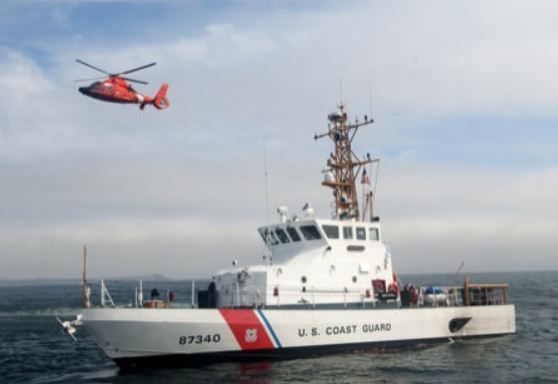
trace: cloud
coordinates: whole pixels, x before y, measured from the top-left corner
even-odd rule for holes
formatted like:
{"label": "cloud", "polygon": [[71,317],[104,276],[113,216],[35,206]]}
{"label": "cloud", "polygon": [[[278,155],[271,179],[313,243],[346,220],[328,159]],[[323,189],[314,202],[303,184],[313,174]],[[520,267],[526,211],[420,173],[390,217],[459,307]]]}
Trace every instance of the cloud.
{"label": "cloud", "polygon": [[[190,276],[206,274],[235,258],[247,263],[260,261],[262,248],[255,228],[265,222],[264,157],[269,175],[269,207],[287,204],[295,214],[306,201],[311,201],[323,217],[329,215],[329,192],[318,186],[330,143],[312,141],[313,133],[326,130],[326,116],[339,100],[339,78],[351,113],[370,114],[369,86],[371,82],[376,124],[358,133],[357,153],[380,153],[383,158],[377,204],[384,223],[384,237],[392,244],[396,266],[401,271],[451,271],[464,259],[468,268],[480,270],[554,268],[552,230],[556,216],[553,192],[558,186],[555,158],[556,85],[552,73],[557,64],[555,4],[542,1],[529,5],[513,1],[395,3],[355,2],[343,4],[262,7],[240,1],[239,10],[224,9],[190,27],[191,9],[171,2],[184,21],[160,27],[163,31],[147,40],[138,27],[153,15],[129,21],[130,31],[139,33],[137,39],[96,40],[89,31],[73,29],[81,8],[55,8],[68,35],[40,46],[50,65],[18,46],[2,47],[0,65],[0,172],[4,181],[0,198],[10,203],[0,216],[0,259],[5,266],[0,277],[75,276],[81,243],[90,244],[98,275],[159,272],[178,278],[177,265],[185,268]],[[139,91],[152,95],[162,81],[170,81],[170,109],[163,111],[103,103],[78,95],[73,79],[95,75],[73,61],[77,57],[113,72],[156,60],[159,65],[133,75],[151,81]],[[50,265],[42,271],[26,268],[27,259]],[[518,167],[526,155],[530,161]]]}
{"label": "cloud", "polygon": [[[469,271],[507,269],[505,270],[541,269],[543,265],[555,265],[554,230],[558,209],[554,203],[554,192],[558,187],[558,168],[536,170],[494,171],[479,169],[459,169],[432,164],[410,166],[399,163],[399,166],[385,171],[385,181],[380,185],[378,200],[380,215],[384,215],[384,237],[398,253],[397,264],[402,271],[448,271],[456,268],[464,260]],[[430,259],[436,263],[429,264]]]}
{"label": "cloud", "polygon": [[[162,122],[178,131],[178,121],[202,127],[189,135],[200,135],[200,141],[222,137],[226,140],[232,137],[231,122],[241,125],[247,133],[261,133],[257,128],[259,118],[265,117],[269,132],[284,131],[299,132],[302,125],[323,126],[322,112],[337,102],[339,78],[343,78],[343,93],[350,104],[351,111],[369,111],[368,82],[372,83],[375,108],[381,120],[391,124],[390,131],[417,139],[428,125],[434,125],[443,118],[468,116],[511,117],[553,116],[557,88],[549,75],[556,65],[552,38],[557,32],[552,20],[552,7],[543,2],[526,11],[537,23],[518,28],[525,15],[519,11],[519,3],[510,2],[503,8],[496,2],[474,2],[463,4],[380,5],[356,2],[342,11],[332,6],[321,11],[303,12],[288,9],[266,18],[258,7],[240,20],[207,24],[197,33],[183,34],[180,25],[163,35],[159,41],[126,43],[88,42],[87,47],[61,43],[62,51],[54,51],[61,70],[56,82],[87,76],[90,71],[72,62],[77,56],[112,71],[154,60],[160,65],[137,75],[148,77],[154,85],[145,89],[145,93],[154,93],[160,81],[171,81],[170,96],[176,111],[168,111]],[[96,115],[86,126],[109,135],[123,131],[118,127],[133,124],[145,132],[145,116],[126,113],[121,121],[110,115],[100,116],[107,108],[88,103],[75,103],[75,90],[67,84],[63,103],[74,109],[79,105],[81,116]],[[206,136],[201,130],[219,133]],[[161,122],[158,116],[147,123]],[[111,131],[102,129],[111,123]],[[479,131],[472,125],[471,134]]]}
{"label": "cloud", "polygon": [[[17,201],[16,206],[4,211],[0,227],[1,258],[8,264],[13,263],[12,256],[20,254],[32,258],[46,258],[51,265],[50,276],[71,276],[79,266],[79,249],[83,243],[89,244],[93,271],[101,275],[139,274],[148,270],[179,278],[183,275],[182,266],[192,275],[207,276],[234,258],[245,264],[258,263],[265,249],[255,229],[266,222],[263,176],[258,166],[249,166],[250,158],[244,160],[244,167],[234,170],[221,164],[207,164],[198,173],[195,166],[178,165],[180,158],[171,158],[153,163],[148,160],[132,163],[123,158],[114,158],[105,162],[93,158],[64,165],[62,157],[52,163],[49,172],[33,163],[15,170],[5,180],[7,186],[0,194],[3,201]],[[453,270],[464,260],[468,270],[522,270],[554,265],[554,233],[556,210],[553,191],[558,187],[558,169],[497,173],[485,170],[456,169],[433,164],[416,166],[399,163],[386,166],[381,175],[376,202],[377,212],[382,218],[384,239],[392,248],[395,265],[399,272],[440,272]],[[292,159],[284,159],[282,166],[270,174],[270,221],[275,222],[274,207],[286,204],[295,215],[309,196],[321,218],[329,215],[330,192],[319,185],[319,173],[296,164]],[[22,276],[30,277],[23,264],[16,263]],[[203,256],[204,264],[197,262]],[[37,179],[38,171],[44,174]]]}

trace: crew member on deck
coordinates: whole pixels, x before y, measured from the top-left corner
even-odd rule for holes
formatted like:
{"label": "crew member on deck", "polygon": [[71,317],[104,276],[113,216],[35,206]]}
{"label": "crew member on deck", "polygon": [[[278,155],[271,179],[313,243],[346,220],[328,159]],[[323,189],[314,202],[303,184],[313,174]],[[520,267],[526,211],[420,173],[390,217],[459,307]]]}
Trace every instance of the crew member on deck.
{"label": "crew member on deck", "polygon": [[152,289],[151,294],[151,300],[155,300],[159,299],[159,290],[158,292],[157,288],[153,288],[155,289]]}

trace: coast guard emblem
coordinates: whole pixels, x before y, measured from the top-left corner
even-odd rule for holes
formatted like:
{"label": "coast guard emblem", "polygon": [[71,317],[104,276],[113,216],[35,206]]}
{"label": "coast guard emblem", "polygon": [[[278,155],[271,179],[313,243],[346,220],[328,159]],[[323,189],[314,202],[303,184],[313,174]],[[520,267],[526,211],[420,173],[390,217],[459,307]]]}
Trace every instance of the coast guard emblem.
{"label": "coast guard emblem", "polygon": [[246,329],[245,338],[245,342],[249,343],[253,343],[257,341],[257,329],[253,328],[255,329]]}

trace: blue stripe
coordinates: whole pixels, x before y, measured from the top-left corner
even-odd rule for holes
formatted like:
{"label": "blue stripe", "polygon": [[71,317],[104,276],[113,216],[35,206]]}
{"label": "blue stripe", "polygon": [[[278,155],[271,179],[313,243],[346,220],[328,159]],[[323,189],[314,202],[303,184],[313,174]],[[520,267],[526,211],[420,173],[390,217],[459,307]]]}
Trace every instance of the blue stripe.
{"label": "blue stripe", "polygon": [[278,338],[270,324],[268,320],[261,309],[258,309],[257,311],[260,316],[263,320],[266,326],[266,327],[271,334],[277,346],[277,348],[282,348],[282,346]]}

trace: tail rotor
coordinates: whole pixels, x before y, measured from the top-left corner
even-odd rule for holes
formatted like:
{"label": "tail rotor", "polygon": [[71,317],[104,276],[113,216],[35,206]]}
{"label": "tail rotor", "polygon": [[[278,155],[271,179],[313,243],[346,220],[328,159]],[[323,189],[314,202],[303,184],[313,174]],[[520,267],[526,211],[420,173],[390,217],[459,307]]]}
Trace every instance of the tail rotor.
{"label": "tail rotor", "polygon": [[164,109],[169,108],[170,104],[166,95],[168,88],[168,84],[164,82],[160,88],[155,97],[154,102],[154,106],[158,109]]}
{"label": "tail rotor", "polygon": [[140,105],[140,110],[144,110],[144,109],[147,104],[152,104],[155,108],[159,110],[169,108],[170,104],[166,95],[168,88],[168,83],[163,83],[154,98],[147,98]]}

